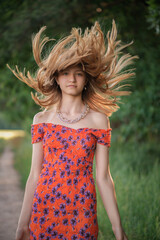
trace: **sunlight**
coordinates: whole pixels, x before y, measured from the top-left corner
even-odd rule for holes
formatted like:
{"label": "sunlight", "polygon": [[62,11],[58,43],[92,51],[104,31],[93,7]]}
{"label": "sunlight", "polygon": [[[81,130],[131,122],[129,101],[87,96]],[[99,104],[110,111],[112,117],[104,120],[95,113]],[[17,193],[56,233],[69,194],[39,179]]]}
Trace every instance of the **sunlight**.
{"label": "sunlight", "polygon": [[25,135],[25,131],[23,130],[10,130],[4,129],[6,130],[0,130],[0,138],[6,139],[10,139],[16,137],[24,137]]}

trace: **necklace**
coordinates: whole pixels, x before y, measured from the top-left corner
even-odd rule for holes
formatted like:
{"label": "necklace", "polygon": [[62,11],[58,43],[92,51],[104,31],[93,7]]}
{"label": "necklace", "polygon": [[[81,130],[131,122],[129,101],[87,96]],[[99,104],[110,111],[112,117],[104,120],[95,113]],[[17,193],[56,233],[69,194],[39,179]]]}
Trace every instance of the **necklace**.
{"label": "necklace", "polygon": [[72,120],[65,118],[62,114],[59,108],[57,111],[56,111],[59,118],[61,120],[64,122],[72,124],[71,123],[79,122],[78,121],[86,116],[89,111],[90,108],[89,108],[88,104],[85,103],[85,108],[83,112],[82,112],[80,116]]}

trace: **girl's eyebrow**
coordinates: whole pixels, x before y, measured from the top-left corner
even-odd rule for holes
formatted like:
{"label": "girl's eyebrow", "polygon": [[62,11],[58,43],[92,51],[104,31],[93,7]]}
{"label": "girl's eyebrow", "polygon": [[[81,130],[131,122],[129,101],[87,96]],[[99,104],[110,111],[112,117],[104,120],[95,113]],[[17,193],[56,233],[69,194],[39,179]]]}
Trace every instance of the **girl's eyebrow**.
{"label": "girl's eyebrow", "polygon": [[[75,72],[83,72],[84,74],[84,71],[80,69],[76,69]],[[68,69],[64,69],[66,70],[62,70],[59,72],[66,72],[70,70]]]}
{"label": "girl's eyebrow", "polygon": [[77,71],[84,72],[83,70],[79,69],[75,70]]}

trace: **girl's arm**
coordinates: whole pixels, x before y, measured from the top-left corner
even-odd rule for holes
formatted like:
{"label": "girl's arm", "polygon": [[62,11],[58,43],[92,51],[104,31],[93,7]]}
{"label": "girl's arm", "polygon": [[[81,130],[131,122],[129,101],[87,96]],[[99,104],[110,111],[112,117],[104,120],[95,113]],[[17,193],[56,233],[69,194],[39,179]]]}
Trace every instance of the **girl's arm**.
{"label": "girl's arm", "polygon": [[[115,189],[113,180],[110,172],[109,161],[109,148],[106,146],[97,143],[95,155],[96,163],[96,180],[97,186],[99,191],[105,208],[111,223],[113,231],[117,240],[127,240],[127,238],[124,232],[122,226],[119,212],[117,202]],[[110,128],[110,124],[108,119],[104,121],[104,125],[101,121],[101,129],[103,125],[104,129]]]}
{"label": "girl's arm", "polygon": [[29,224],[33,199],[34,193],[42,166],[43,156],[43,150],[42,141],[40,142],[34,143],[32,146],[32,160],[30,173],[27,180],[25,188],[24,198],[20,215],[18,223],[18,226],[22,226],[27,225]]}
{"label": "girl's arm", "polygon": [[[39,141],[39,142],[32,144],[32,158],[30,171],[26,184],[25,188],[24,197],[23,201],[20,215],[19,219],[18,224],[16,235],[16,240],[23,239],[22,236],[22,234],[28,234],[29,229],[28,228],[31,215],[32,205],[33,201],[34,193],[37,183],[42,167],[43,157],[43,146],[42,141]],[[34,116],[33,124],[36,123],[37,123],[37,121]]]}

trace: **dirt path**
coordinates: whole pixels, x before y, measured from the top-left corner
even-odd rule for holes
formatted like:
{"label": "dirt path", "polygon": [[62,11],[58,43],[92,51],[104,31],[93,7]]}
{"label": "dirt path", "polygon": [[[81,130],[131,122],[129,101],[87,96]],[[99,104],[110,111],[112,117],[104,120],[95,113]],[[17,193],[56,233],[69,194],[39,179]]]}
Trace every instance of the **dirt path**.
{"label": "dirt path", "polygon": [[18,221],[22,205],[23,197],[24,193],[20,188],[20,179],[18,174],[16,170],[14,169],[13,164],[13,159],[14,155],[9,146],[6,146],[6,147],[0,158],[0,240],[15,240],[15,235]]}

